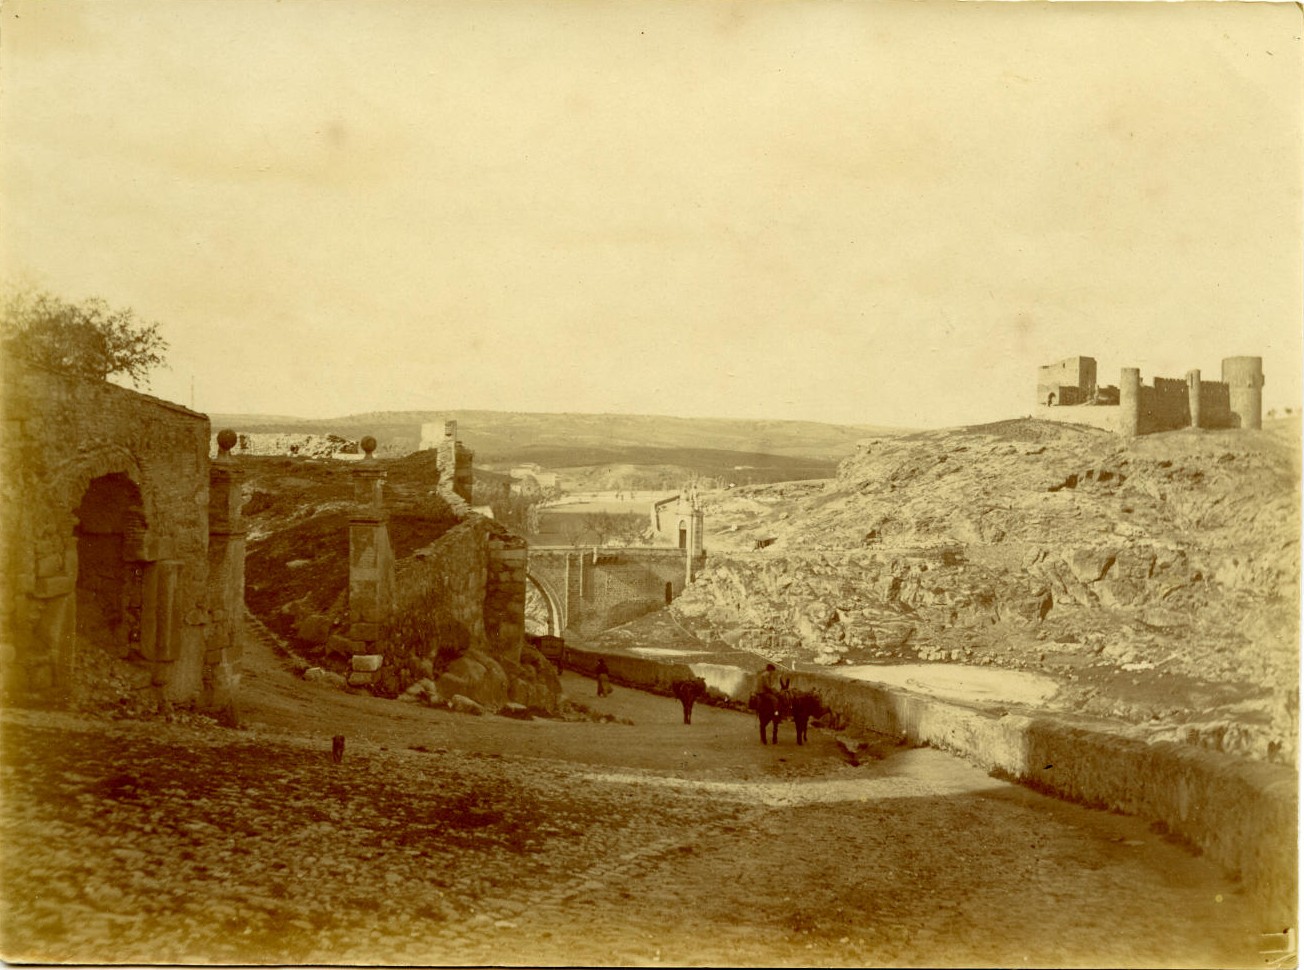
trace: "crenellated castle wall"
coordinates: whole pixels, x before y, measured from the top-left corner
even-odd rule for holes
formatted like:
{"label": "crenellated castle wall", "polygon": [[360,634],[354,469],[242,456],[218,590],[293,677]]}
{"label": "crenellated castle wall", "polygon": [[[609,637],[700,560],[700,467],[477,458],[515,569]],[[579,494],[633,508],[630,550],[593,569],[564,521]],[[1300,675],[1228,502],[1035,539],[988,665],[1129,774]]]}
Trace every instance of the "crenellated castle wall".
{"label": "crenellated castle wall", "polygon": [[1203,381],[1199,370],[1191,370],[1183,379],[1155,377],[1149,385],[1142,383],[1139,368],[1121,369],[1117,400],[1096,385],[1096,366],[1094,358],[1074,357],[1038,368],[1036,417],[1048,420],[1089,425],[1128,435],[1147,434],[1189,427],[1208,428],[1257,428],[1261,426],[1262,361],[1257,357],[1226,358],[1223,362],[1223,382]]}

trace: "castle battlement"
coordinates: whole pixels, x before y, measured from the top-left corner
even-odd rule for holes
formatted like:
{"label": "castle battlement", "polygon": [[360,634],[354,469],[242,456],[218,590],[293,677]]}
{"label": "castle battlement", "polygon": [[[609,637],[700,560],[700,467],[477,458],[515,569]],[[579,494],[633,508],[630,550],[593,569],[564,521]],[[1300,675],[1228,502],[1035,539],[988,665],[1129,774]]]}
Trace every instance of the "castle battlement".
{"label": "castle battlement", "polygon": [[1098,386],[1096,359],[1088,357],[1072,357],[1037,368],[1037,416],[1050,420],[1087,424],[1131,436],[1188,427],[1207,428],[1261,428],[1263,375],[1261,357],[1240,356],[1222,359],[1222,381],[1204,381],[1198,368],[1187,372],[1184,378],[1153,377],[1151,385],[1143,385],[1139,368],[1122,367],[1118,386]]}

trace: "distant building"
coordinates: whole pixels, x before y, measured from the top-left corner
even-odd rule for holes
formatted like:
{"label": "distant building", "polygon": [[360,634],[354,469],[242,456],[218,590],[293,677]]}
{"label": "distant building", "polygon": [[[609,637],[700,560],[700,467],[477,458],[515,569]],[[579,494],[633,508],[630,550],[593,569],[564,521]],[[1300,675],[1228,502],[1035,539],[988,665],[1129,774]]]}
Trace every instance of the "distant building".
{"label": "distant building", "polygon": [[682,494],[676,494],[652,503],[649,524],[655,545],[666,546],[688,550],[692,557],[702,556],[704,549],[704,513],[698,504]]}
{"label": "distant building", "polygon": [[1092,425],[1130,436],[1190,427],[1203,428],[1261,428],[1263,374],[1261,357],[1233,357],[1222,360],[1222,381],[1203,381],[1199,369],[1189,370],[1183,379],[1155,377],[1151,385],[1142,385],[1139,368],[1122,368],[1118,387],[1098,387],[1095,358],[1072,357],[1037,368],[1037,416],[1044,419]]}

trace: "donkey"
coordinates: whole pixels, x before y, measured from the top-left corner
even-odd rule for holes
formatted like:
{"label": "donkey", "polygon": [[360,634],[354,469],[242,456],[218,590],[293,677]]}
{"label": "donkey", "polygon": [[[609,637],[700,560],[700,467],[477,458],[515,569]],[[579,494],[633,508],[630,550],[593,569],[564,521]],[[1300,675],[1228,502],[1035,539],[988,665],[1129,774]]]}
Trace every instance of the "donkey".
{"label": "donkey", "polygon": [[821,716],[826,710],[819,694],[813,691],[798,691],[792,693],[791,706],[791,712],[796,730],[797,744],[802,745],[806,742],[809,722],[812,718]]}
{"label": "donkey", "polygon": [[707,692],[707,684],[702,677],[688,679],[680,679],[673,682],[671,688],[673,695],[680,701],[683,711],[683,724],[691,724],[692,709],[697,700],[706,696]]}
{"label": "donkey", "polygon": [[[790,705],[787,691],[776,693],[764,691],[753,694],[749,701],[749,706],[756,711],[759,719],[760,737],[762,744],[772,743],[777,744],[778,728],[780,721],[790,716]],[[767,743],[766,734],[767,725],[771,727],[771,739]]]}

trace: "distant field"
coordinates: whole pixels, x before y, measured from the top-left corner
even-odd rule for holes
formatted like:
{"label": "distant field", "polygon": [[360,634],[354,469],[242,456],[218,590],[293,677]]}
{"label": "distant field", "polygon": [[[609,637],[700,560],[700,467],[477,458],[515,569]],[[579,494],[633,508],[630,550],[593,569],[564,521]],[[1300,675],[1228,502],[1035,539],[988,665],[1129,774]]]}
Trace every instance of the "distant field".
{"label": "distant field", "polygon": [[890,429],[800,422],[664,417],[637,415],[533,414],[484,411],[386,412],[324,420],[309,420],[260,415],[211,414],[214,428],[230,427],[240,432],[334,434],[357,440],[369,434],[377,438],[381,457],[400,457],[418,450],[422,424],[457,420],[459,439],[473,452],[476,469],[506,474],[513,465],[532,462],[559,473],[567,490],[677,489],[695,475],[738,486],[834,477],[838,462],[854,453],[857,443],[866,438],[894,432]]}
{"label": "distant field", "polygon": [[[576,465],[607,463],[647,449],[680,450],[805,458],[828,464],[852,454],[861,439],[902,430],[869,425],[838,425],[801,421],[780,421],[609,414],[554,414],[454,410],[436,411],[381,412],[328,419],[300,419],[261,415],[211,414],[214,425],[246,432],[333,433],[355,438],[373,434],[383,449],[399,455],[418,448],[422,424],[456,420],[461,441],[476,453],[477,462],[492,463],[531,461]],[[735,464],[756,462],[730,461]]]}

